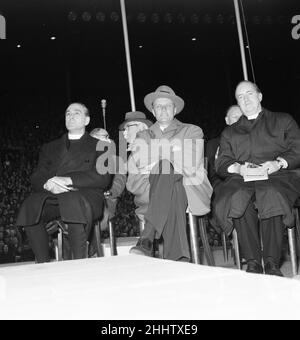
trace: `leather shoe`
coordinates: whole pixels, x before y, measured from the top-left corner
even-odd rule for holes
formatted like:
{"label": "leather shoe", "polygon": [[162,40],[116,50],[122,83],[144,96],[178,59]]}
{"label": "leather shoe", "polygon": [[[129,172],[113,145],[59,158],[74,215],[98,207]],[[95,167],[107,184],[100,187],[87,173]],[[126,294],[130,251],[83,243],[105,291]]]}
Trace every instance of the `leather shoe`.
{"label": "leather shoe", "polygon": [[150,239],[146,238],[140,238],[137,243],[136,246],[132,247],[129,251],[129,253],[134,254],[148,256],[153,257],[153,243]]}
{"label": "leather shoe", "polygon": [[266,262],[265,267],[265,274],[268,275],[283,277],[284,276],[279,268],[279,267],[275,262],[274,260],[270,260]]}
{"label": "leather shoe", "polygon": [[263,268],[261,264],[260,264],[255,260],[250,260],[248,261],[247,262],[247,268],[246,272],[249,273],[259,274],[263,274]]}

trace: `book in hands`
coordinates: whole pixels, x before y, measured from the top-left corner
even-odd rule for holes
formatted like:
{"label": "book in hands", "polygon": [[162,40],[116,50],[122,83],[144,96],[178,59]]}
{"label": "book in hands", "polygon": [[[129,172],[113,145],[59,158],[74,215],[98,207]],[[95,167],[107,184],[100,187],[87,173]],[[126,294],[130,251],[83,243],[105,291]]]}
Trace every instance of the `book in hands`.
{"label": "book in hands", "polygon": [[264,180],[268,180],[268,177],[267,168],[263,167],[263,166],[251,163],[247,163],[246,161],[245,166],[246,164],[245,170],[243,175],[244,181],[244,182],[255,181]]}
{"label": "book in hands", "polygon": [[61,188],[66,190],[69,191],[76,191],[79,190],[72,187],[67,186],[59,182],[52,178],[51,181]]}

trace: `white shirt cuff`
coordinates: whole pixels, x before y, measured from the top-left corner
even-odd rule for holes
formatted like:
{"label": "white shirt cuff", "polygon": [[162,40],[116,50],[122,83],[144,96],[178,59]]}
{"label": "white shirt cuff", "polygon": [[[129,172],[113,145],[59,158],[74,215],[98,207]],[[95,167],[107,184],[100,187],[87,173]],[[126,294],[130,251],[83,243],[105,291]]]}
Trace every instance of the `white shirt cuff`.
{"label": "white shirt cuff", "polygon": [[281,162],[283,164],[282,168],[286,169],[288,167],[288,163],[287,162],[284,158],[280,157],[277,157],[277,160]]}
{"label": "white shirt cuff", "polygon": [[236,162],[235,163],[229,166],[227,170],[229,174],[230,173],[237,173],[237,166],[240,164]]}

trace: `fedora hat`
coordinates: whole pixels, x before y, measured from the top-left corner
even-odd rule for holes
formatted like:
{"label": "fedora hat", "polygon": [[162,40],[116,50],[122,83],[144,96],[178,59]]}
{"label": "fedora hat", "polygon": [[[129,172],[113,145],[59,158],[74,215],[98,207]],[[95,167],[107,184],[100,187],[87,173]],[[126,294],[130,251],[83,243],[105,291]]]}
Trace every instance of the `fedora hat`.
{"label": "fedora hat", "polygon": [[153,123],[153,122],[147,119],[145,114],[143,112],[137,111],[130,111],[125,114],[125,119],[123,123],[119,126],[119,130],[122,130],[127,123],[132,122],[132,121],[141,122],[145,124],[149,127],[154,124]]}
{"label": "fedora hat", "polygon": [[144,103],[147,109],[151,112],[152,112],[153,108],[153,103],[156,99],[161,98],[166,98],[171,99],[174,103],[175,107],[177,108],[176,113],[177,114],[181,112],[183,110],[184,106],[184,100],[175,94],[175,92],[168,86],[163,85],[158,87],[155,91],[145,96],[144,101]]}

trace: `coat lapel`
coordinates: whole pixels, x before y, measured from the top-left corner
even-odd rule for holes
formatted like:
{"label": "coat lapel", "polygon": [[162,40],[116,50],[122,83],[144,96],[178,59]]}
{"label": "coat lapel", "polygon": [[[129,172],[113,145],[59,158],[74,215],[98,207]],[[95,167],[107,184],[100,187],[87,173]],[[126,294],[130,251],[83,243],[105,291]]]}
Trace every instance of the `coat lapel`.
{"label": "coat lapel", "polygon": [[86,132],[80,139],[78,142],[79,143],[78,147],[74,150],[71,150],[67,148],[68,137],[65,134],[65,138],[62,144],[64,144],[65,152],[61,155],[64,157],[60,158],[60,162],[58,165],[57,173],[61,169],[67,165],[72,163],[73,160],[78,158],[82,158],[82,153],[83,155],[85,150],[84,150],[87,145],[85,142],[87,138],[88,134]]}

